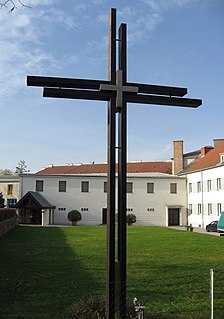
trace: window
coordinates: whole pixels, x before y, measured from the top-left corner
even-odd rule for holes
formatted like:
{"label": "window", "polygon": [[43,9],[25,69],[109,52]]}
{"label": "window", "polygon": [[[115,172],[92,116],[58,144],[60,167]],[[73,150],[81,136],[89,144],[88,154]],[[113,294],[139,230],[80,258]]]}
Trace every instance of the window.
{"label": "window", "polygon": [[104,182],[104,193],[107,193],[107,182]]}
{"label": "window", "polygon": [[87,181],[82,181],[81,184],[81,192],[89,192],[89,182]]}
{"label": "window", "polygon": [[12,184],[8,184],[8,189],[7,193],[8,195],[12,195],[13,191],[13,185]]}
{"label": "window", "polygon": [[221,190],[221,178],[217,178],[217,191]]}
{"label": "window", "polygon": [[66,181],[59,181],[59,192],[66,192]]}
{"label": "window", "polygon": [[211,191],[211,180],[208,180],[207,183],[207,190],[208,192]]}
{"label": "window", "polygon": [[217,215],[220,216],[221,214],[222,209],[222,205],[223,204],[219,203],[217,205]]}
{"label": "window", "polygon": [[170,183],[170,193],[172,194],[177,193],[177,183]]}
{"label": "window", "polygon": [[88,211],[90,209],[86,208],[81,208],[81,211]]}
{"label": "window", "polygon": [[189,183],[189,193],[192,193],[192,183]]}
{"label": "window", "polygon": [[154,183],[147,183],[147,193],[154,193]]}
{"label": "window", "polygon": [[201,181],[197,182],[197,192],[201,192],[201,182],[199,182]]}
{"label": "window", "polygon": [[59,211],[66,211],[66,208],[58,208]]}
{"label": "window", "polygon": [[126,184],[127,189],[127,193],[132,193],[133,191],[133,183],[131,182],[127,182],[127,186]]}
{"label": "window", "polygon": [[198,204],[198,215],[201,215],[202,211],[202,209],[201,204]]}
{"label": "window", "polygon": [[17,199],[7,199],[7,207],[11,208],[15,206],[17,202]]}
{"label": "window", "polygon": [[192,214],[193,213],[192,209],[192,207],[193,209],[192,204],[189,204],[188,212],[188,216]]}
{"label": "window", "polygon": [[36,180],[36,191],[39,192],[43,192],[43,188],[44,182],[43,180]]}
{"label": "window", "polygon": [[212,204],[208,204],[208,215],[211,215],[212,213]]}

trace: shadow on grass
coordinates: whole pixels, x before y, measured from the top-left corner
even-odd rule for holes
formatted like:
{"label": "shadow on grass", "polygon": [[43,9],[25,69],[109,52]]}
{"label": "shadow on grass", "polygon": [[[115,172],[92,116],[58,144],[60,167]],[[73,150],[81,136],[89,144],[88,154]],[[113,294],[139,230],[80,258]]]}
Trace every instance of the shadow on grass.
{"label": "shadow on grass", "polygon": [[[63,318],[68,309],[75,301],[84,296],[103,295],[105,286],[105,260],[102,261],[93,248],[91,252],[93,257],[98,258],[98,261],[91,260],[89,250],[87,255],[82,248],[79,240],[80,232],[73,228],[67,228],[65,233],[62,228],[18,227],[0,239],[1,262],[0,265],[0,284],[1,288],[0,297],[0,318],[18,318],[29,319],[33,317],[38,318]],[[101,265],[98,274],[99,278],[94,277],[95,268]],[[106,246],[103,241],[102,247]],[[82,230],[81,237],[84,233]]]}

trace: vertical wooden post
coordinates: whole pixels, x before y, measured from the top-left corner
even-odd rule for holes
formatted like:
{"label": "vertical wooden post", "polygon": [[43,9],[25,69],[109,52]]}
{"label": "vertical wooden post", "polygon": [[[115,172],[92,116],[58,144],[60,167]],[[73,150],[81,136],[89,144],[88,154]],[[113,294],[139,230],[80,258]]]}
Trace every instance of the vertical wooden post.
{"label": "vertical wooden post", "polygon": [[211,295],[210,293],[211,299],[211,317],[209,318],[213,319],[214,317],[214,273],[212,268],[210,271],[210,287]]}

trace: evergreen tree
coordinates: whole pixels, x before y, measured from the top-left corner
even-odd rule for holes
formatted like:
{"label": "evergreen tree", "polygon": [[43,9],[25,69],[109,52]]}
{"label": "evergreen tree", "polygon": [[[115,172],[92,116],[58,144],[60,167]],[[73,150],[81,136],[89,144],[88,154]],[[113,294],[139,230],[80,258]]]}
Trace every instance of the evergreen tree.
{"label": "evergreen tree", "polygon": [[5,198],[4,200],[3,195],[1,191],[0,194],[0,208],[4,208],[5,207],[5,203],[4,205],[5,202]]}
{"label": "evergreen tree", "polygon": [[21,174],[27,172],[29,172],[29,170],[27,170],[27,166],[25,160],[20,160],[17,166],[16,167],[15,174]]}

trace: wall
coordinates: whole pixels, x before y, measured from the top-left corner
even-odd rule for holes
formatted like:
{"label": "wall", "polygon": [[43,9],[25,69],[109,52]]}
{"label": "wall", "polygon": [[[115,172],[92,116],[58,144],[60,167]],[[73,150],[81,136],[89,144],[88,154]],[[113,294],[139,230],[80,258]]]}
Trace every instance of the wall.
{"label": "wall", "polygon": [[18,224],[17,221],[17,216],[15,216],[11,218],[4,221],[0,222],[0,237],[7,233],[7,232],[13,228]]}
{"label": "wall", "polygon": [[[192,204],[192,211],[189,217],[189,224],[191,223],[195,227],[200,227],[205,228],[207,224],[214,220],[219,220],[218,204],[221,204],[221,210],[224,211],[224,165],[219,167],[213,168],[199,172],[192,173],[187,175],[187,180],[188,188],[187,186],[188,198],[188,207]],[[217,191],[217,179],[221,177],[221,189]],[[197,182],[201,182],[202,187],[200,192],[198,192],[197,187]],[[211,189],[209,192],[207,186],[207,180],[211,180]],[[208,204],[212,204],[212,210],[211,214],[208,214]],[[198,204],[201,204],[202,210],[201,214],[198,213]],[[192,185],[192,192],[190,192],[189,187],[190,182]]]}
{"label": "wall", "polygon": [[[28,190],[35,191],[35,180],[44,180],[44,191],[40,193],[52,204],[56,206],[54,213],[54,220],[55,224],[71,224],[67,219],[67,215],[70,210],[75,209],[79,210],[82,215],[82,220],[79,225],[98,225],[102,223],[102,209],[107,207],[107,193],[104,193],[104,184],[107,180],[106,175],[102,176],[72,175],[51,176],[43,175],[31,175],[27,176],[23,176],[23,196]],[[134,213],[137,217],[137,225],[147,225],[168,226],[168,207],[175,207],[180,209],[181,223],[186,224],[186,218],[185,214],[186,208],[186,179],[182,177],[178,177],[159,173],[159,177],[149,176],[151,174],[137,174],[128,178],[128,182],[133,182],[133,193],[127,194],[127,213]],[[89,193],[81,193],[81,181],[89,181]],[[66,192],[58,192],[58,186],[59,180],[67,182],[67,188]],[[178,183],[178,190],[177,194],[170,194],[170,183]],[[147,182],[154,182],[154,194],[147,193]]]}
{"label": "wall", "polygon": [[[3,196],[3,197],[5,200],[5,205],[7,205],[7,199],[15,199],[18,201],[20,197],[20,188],[19,177],[17,176],[0,176],[0,192],[2,192]],[[8,195],[8,185],[10,185],[10,183],[13,187],[13,190],[11,195]]]}

